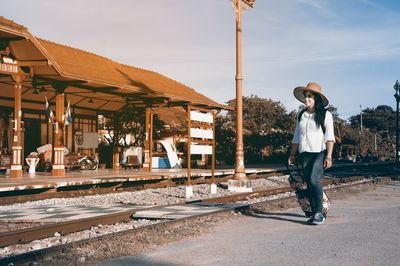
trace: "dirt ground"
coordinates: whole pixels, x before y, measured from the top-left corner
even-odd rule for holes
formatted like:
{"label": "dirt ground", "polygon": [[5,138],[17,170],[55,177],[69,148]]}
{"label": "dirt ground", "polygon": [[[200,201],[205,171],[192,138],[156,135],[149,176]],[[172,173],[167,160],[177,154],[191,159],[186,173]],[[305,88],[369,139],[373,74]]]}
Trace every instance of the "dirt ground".
{"label": "dirt ground", "polygon": [[[234,212],[217,214],[212,216],[207,216],[173,224],[166,224],[149,227],[134,234],[126,235],[107,239],[100,242],[90,243],[76,247],[58,254],[53,254],[40,261],[38,265],[76,265],[93,264],[98,263],[107,259],[125,256],[133,256],[148,251],[156,249],[161,246],[173,242],[196,237],[202,234],[213,232],[215,226],[228,223],[234,219],[240,219],[249,212],[264,212],[279,211],[298,207],[297,200],[294,197],[286,199],[260,203],[253,205],[250,209],[243,211],[243,214]],[[332,189],[326,192],[332,201],[348,197],[364,191],[372,190],[376,188],[376,184],[369,183],[369,184],[350,187],[345,187]],[[398,182],[396,181],[386,181],[389,182]]]}

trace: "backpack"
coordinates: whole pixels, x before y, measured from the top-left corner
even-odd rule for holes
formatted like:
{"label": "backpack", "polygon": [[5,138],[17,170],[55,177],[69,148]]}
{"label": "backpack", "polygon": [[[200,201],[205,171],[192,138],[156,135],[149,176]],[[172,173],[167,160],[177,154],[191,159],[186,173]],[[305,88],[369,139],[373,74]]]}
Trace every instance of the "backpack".
{"label": "backpack", "polygon": [[[299,112],[298,118],[297,116],[297,119],[299,123],[303,114],[307,109],[307,108],[303,109]],[[321,127],[324,134],[325,134],[326,128],[325,129],[325,124],[323,124],[325,123],[321,124]],[[326,111],[327,111],[325,108],[322,117],[323,115],[323,121],[325,121]]]}

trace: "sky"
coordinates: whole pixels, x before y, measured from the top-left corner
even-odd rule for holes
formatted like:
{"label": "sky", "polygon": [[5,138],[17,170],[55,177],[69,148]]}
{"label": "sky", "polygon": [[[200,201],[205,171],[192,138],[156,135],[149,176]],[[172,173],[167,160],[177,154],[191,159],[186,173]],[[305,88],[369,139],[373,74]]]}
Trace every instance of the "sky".
{"label": "sky", "polygon": [[[247,10],[242,17],[243,96],[255,95],[281,102],[290,111],[297,109],[300,103],[292,96],[293,88],[306,85],[310,80],[319,83],[332,105],[338,108],[339,116],[345,119],[360,112],[360,108],[374,107],[381,105],[395,106],[393,85],[400,75],[400,0],[257,0],[253,9]],[[125,64],[158,72],[189,86],[219,103],[223,103],[235,98],[235,13],[230,0],[67,0],[16,0],[10,1],[0,0],[0,15],[26,26],[31,33],[38,37],[91,52]]]}

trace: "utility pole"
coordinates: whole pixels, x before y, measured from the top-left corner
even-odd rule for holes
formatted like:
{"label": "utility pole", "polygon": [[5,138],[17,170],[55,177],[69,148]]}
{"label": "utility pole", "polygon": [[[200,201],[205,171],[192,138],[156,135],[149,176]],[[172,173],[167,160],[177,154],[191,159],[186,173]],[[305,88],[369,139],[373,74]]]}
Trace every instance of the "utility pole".
{"label": "utility pole", "polygon": [[242,59],[241,61],[242,55],[241,51],[242,49],[242,8],[253,8],[255,0],[232,0],[233,6],[235,10],[236,16],[236,74],[235,78],[236,84],[236,138],[235,171],[232,179],[228,181],[228,187],[229,191],[236,192],[252,192],[251,181],[246,177],[244,161],[243,136],[243,122],[242,99]]}
{"label": "utility pole", "polygon": [[362,106],[360,103],[360,125],[359,140],[359,153],[361,156],[362,152],[362,142],[363,126],[362,110]]}
{"label": "utility pole", "polygon": [[396,82],[394,86],[395,92],[396,92],[394,96],[396,100],[396,143],[395,166],[397,169],[399,162],[399,105],[400,97],[399,93],[400,85],[398,80],[396,80]]}
{"label": "utility pole", "polygon": [[362,109],[362,105],[360,105],[360,129],[362,133],[363,131],[363,122]]}

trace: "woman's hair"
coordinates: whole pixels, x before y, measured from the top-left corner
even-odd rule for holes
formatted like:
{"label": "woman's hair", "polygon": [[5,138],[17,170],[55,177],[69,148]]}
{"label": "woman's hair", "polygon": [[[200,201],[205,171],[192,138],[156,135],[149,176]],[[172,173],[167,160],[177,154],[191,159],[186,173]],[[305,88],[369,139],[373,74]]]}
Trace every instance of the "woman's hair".
{"label": "woman's hair", "polygon": [[316,113],[315,118],[317,127],[318,127],[324,124],[325,114],[326,111],[324,106],[320,95],[312,92],[313,96],[314,94],[315,104],[315,109]]}

